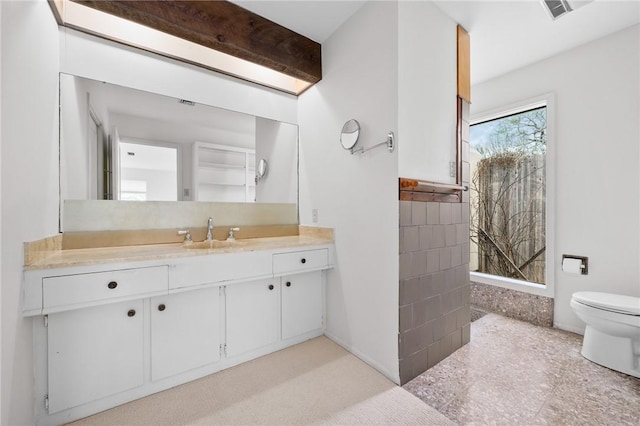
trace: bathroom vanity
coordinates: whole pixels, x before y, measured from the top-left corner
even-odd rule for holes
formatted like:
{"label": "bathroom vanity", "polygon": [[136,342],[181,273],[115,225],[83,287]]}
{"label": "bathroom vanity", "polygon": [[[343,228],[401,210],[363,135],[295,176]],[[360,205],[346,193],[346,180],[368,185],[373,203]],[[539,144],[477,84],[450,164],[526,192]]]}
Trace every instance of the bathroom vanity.
{"label": "bathroom vanity", "polygon": [[23,287],[23,315],[34,318],[34,357],[36,381],[36,412],[38,424],[58,424],[87,416],[135,399],[181,384],[323,334],[324,328],[324,271],[334,265],[333,241],[323,237],[289,236],[245,240],[213,247],[178,244],[71,250],[61,250],[25,267]]}

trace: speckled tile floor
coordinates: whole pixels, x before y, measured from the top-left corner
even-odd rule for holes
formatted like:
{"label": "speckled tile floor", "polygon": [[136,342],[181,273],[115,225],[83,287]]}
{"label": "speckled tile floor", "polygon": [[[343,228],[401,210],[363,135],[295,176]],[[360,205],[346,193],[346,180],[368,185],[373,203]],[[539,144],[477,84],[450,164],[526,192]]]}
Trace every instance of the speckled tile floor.
{"label": "speckled tile floor", "polygon": [[492,425],[640,425],[640,379],[610,370],[590,362],[580,355],[582,336],[550,328],[540,327],[494,314],[487,314],[471,324],[471,342],[434,367],[402,387],[459,424]]}

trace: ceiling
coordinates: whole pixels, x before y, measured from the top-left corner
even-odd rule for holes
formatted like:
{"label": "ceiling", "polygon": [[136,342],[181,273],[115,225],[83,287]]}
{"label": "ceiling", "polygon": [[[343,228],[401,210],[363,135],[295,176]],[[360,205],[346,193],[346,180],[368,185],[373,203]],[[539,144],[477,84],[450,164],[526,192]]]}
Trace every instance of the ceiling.
{"label": "ceiling", "polygon": [[[568,0],[574,5],[574,11],[553,21],[549,18],[538,0],[489,1],[485,0],[434,0],[435,4],[455,21],[461,24],[471,35],[471,84],[487,80],[628,27],[640,22],[640,0],[615,1],[611,0],[577,1]],[[235,3],[262,16],[320,43],[325,41],[352,15],[366,2],[345,0],[231,0]]]}
{"label": "ceiling", "polygon": [[591,2],[577,2],[569,0],[575,10],[553,21],[547,15],[539,1],[528,0],[510,1],[455,1],[437,0],[437,5],[470,33],[471,39],[471,76],[472,84],[484,81],[549,57],[636,24],[640,21],[640,0],[625,1],[597,0]]}
{"label": "ceiling", "polygon": [[361,0],[229,0],[232,2],[263,17],[268,19],[321,44],[325,41],[352,15],[367,1]]}

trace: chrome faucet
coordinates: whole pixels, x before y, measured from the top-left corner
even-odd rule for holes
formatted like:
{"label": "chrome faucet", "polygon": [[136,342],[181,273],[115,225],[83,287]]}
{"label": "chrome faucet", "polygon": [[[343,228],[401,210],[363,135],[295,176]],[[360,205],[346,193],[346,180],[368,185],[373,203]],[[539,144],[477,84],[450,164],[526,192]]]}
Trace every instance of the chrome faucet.
{"label": "chrome faucet", "polygon": [[208,222],[207,233],[205,242],[206,241],[211,241],[213,240],[212,233],[214,225],[213,226],[213,221],[212,217],[209,217]]}
{"label": "chrome faucet", "polygon": [[241,229],[238,227],[232,227],[234,228],[229,228],[229,233],[227,239],[227,241],[235,241],[236,239],[234,233],[235,232],[239,231]]}
{"label": "chrome faucet", "polygon": [[192,242],[192,237],[189,230],[179,230],[177,231],[178,235],[185,235],[184,242],[188,243]]}

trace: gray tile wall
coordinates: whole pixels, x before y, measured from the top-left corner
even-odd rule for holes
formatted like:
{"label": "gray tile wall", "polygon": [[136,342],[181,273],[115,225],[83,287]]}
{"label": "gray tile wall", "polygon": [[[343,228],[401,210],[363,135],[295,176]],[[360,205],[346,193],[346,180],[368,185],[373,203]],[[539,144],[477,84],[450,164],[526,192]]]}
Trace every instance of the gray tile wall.
{"label": "gray tile wall", "polygon": [[[470,340],[469,231],[469,191],[463,191],[462,203],[451,203],[399,201],[400,223],[399,236],[400,240],[399,349],[400,381],[403,385],[441,361]],[[463,102],[462,125],[462,184],[469,185],[468,103]]]}
{"label": "gray tile wall", "polygon": [[399,346],[401,383],[405,383],[439,362],[469,341],[470,297],[468,264],[469,254],[469,203],[429,203],[413,201],[400,201],[400,314]]}

